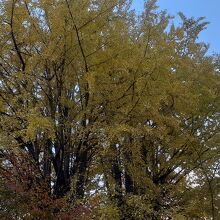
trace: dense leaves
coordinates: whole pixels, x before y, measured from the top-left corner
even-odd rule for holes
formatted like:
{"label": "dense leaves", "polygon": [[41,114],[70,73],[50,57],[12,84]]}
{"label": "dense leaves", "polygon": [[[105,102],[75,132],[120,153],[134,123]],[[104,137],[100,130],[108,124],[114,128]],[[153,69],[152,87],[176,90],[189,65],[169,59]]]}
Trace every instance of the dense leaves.
{"label": "dense leaves", "polygon": [[206,56],[207,44],[197,42],[198,35],[207,25],[203,18],[189,19],[180,13],[182,24],[177,27],[172,24],[172,18],[166,12],[157,10],[156,1],[152,0],[145,3],[145,9],[141,16],[137,16],[134,11],[130,10],[131,0],[75,0],[2,0],[0,12],[0,196],[0,218],[5,219],[148,219],[156,220],[176,219],[218,219],[220,215],[219,204],[219,168],[220,150],[219,146],[220,92],[219,60],[218,56]]}

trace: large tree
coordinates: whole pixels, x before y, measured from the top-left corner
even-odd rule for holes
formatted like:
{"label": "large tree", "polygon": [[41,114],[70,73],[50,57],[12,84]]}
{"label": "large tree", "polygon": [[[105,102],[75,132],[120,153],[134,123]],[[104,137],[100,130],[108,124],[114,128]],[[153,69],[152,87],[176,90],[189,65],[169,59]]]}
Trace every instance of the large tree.
{"label": "large tree", "polygon": [[[137,16],[130,8],[132,1],[122,0],[1,0],[0,16],[0,150],[1,154],[0,207],[2,218],[21,219],[153,219],[217,219],[219,199],[217,190],[219,167],[219,132],[220,88],[219,65],[217,57],[207,56],[207,44],[197,42],[198,35],[208,24],[202,19],[189,19],[180,13],[182,24],[176,28],[172,23],[172,19],[166,12],[157,10],[156,1],[152,0],[145,3],[145,9],[141,16]],[[194,208],[200,201],[204,201],[204,209]]]}

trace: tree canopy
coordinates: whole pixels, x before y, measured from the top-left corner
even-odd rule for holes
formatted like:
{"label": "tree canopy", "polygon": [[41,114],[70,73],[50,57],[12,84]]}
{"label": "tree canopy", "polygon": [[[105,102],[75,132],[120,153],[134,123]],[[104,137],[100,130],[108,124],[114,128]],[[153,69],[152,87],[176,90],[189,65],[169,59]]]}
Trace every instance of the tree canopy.
{"label": "tree canopy", "polygon": [[139,16],[131,9],[131,0],[0,0],[0,187],[0,219],[55,219],[146,220],[167,220],[208,219],[216,220],[220,218],[220,135],[219,131],[220,115],[220,67],[219,56],[207,56],[208,45],[198,41],[198,36],[208,23],[202,18],[188,18],[180,12],[181,25],[177,26],[173,25],[173,18],[164,11],[159,11],[154,0],[146,1],[143,13]]}

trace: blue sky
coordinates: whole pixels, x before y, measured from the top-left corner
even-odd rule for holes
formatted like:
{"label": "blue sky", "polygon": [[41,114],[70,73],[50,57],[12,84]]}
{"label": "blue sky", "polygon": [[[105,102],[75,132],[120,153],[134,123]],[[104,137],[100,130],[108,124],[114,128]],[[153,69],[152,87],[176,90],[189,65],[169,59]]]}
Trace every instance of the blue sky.
{"label": "blue sky", "polygon": [[[188,17],[195,17],[195,18],[204,16],[205,18],[206,16],[206,21],[209,21],[210,23],[207,27],[207,29],[203,31],[200,35],[199,40],[210,44],[209,54],[210,53],[220,53],[220,0],[208,0],[210,1],[204,0],[158,0],[158,6],[162,9],[166,9],[170,15],[175,15],[180,11],[181,11]],[[133,5],[136,10],[140,12],[143,8],[144,0],[133,0]]]}

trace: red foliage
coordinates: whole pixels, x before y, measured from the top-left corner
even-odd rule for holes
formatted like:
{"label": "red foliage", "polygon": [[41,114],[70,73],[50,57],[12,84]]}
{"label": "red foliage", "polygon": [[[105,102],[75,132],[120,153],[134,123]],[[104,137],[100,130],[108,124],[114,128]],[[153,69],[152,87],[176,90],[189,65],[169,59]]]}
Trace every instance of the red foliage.
{"label": "red foliage", "polygon": [[[42,175],[39,169],[25,154],[18,157],[12,154],[8,154],[4,161],[7,161],[0,166],[0,177],[2,181],[0,188],[0,196],[3,195],[5,196],[5,200],[2,204],[6,210],[12,210],[6,212],[5,215],[8,215],[9,212],[13,213],[14,212],[18,213],[18,216],[28,220],[31,219],[38,220],[36,219],[43,220],[53,219],[60,220],[87,220],[91,219],[91,211],[89,208],[82,204],[69,208],[69,204],[65,200],[64,198],[57,198],[52,195],[50,187],[45,179]],[[5,216],[5,218],[3,213],[0,217],[3,219],[11,218],[9,216]],[[12,218],[10,219],[15,219],[18,217]]]}

